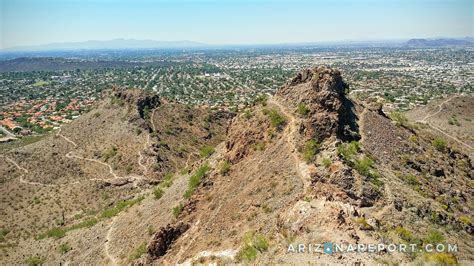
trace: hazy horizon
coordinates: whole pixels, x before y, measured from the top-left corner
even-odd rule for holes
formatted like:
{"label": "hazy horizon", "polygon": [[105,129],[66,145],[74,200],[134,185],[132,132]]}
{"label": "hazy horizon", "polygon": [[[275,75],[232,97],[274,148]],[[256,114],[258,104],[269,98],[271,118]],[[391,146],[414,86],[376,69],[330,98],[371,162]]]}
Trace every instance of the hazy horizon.
{"label": "hazy horizon", "polygon": [[424,0],[391,0],[382,2],[373,0],[344,0],[336,2],[327,0],[313,1],[303,0],[291,1],[251,0],[239,1],[229,0],[225,1],[205,0],[193,1],[107,0],[64,1],[54,0],[3,0],[1,4],[1,40],[0,49],[28,46],[44,45],[53,43],[80,42],[95,40],[101,41],[119,39],[170,41],[186,40],[213,45],[234,45],[300,43],[379,40],[395,40],[415,38],[460,37],[473,36],[473,3],[468,0],[440,0],[435,2]]}

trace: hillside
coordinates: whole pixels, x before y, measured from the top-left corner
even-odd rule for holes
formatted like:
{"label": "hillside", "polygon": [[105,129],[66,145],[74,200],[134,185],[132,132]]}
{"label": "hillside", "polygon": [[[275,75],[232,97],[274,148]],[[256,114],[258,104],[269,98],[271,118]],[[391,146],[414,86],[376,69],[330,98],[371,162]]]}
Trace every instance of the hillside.
{"label": "hillside", "polygon": [[[52,264],[164,265],[201,263],[306,264],[317,262],[327,264],[434,262],[458,262],[469,264],[473,259],[473,170],[471,158],[453,145],[438,142],[436,133],[402,119],[391,120],[378,103],[356,102],[346,97],[347,85],[338,71],[323,66],[301,71],[270,98],[260,98],[237,115],[171,103],[136,90],[116,90],[94,110],[42,141],[4,153],[0,168],[4,177],[2,189],[2,243],[1,264],[19,264],[34,260]],[[458,244],[457,253],[346,253],[329,254],[288,252],[290,243],[321,244],[326,242],[350,244],[369,243],[409,243],[426,244],[434,241]]]}

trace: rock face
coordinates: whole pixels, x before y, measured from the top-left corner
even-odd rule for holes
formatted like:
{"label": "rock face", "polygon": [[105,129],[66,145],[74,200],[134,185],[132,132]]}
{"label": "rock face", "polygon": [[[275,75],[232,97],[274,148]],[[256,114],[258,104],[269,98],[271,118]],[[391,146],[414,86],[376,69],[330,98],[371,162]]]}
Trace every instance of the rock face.
{"label": "rock face", "polygon": [[149,256],[154,259],[165,255],[167,251],[175,240],[190,227],[186,224],[182,223],[178,223],[178,224],[174,226],[168,225],[165,227],[160,229],[160,231],[155,234],[152,240],[149,244],[147,250]]}
{"label": "rock face", "polygon": [[277,91],[276,98],[295,109],[304,107],[307,111],[305,121],[301,126],[300,131],[307,139],[316,139],[320,141],[334,135],[343,140],[356,140],[360,138],[356,121],[356,117],[353,112],[353,103],[345,97],[345,90],[349,87],[344,82],[339,71],[323,66],[301,71],[297,76]]}
{"label": "rock face", "polygon": [[149,94],[144,91],[139,89],[127,90],[121,90],[114,87],[112,96],[122,100],[126,102],[131,106],[135,107],[136,110],[140,118],[144,119],[148,111],[153,109],[160,105],[160,100],[158,95],[153,95]]}

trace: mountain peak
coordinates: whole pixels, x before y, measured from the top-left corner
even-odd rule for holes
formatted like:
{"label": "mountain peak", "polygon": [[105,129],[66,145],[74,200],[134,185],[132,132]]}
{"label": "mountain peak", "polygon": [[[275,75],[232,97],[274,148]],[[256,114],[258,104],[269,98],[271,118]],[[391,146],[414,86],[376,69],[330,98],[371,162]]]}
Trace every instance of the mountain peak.
{"label": "mountain peak", "polygon": [[326,66],[318,66],[300,71],[294,78],[278,90],[275,96],[278,100],[302,115],[304,121],[301,126],[300,131],[307,139],[316,139],[321,141],[334,135],[343,140],[348,140],[359,139],[357,126],[353,109],[354,104],[345,97],[345,92],[348,87],[342,78],[340,71]]}

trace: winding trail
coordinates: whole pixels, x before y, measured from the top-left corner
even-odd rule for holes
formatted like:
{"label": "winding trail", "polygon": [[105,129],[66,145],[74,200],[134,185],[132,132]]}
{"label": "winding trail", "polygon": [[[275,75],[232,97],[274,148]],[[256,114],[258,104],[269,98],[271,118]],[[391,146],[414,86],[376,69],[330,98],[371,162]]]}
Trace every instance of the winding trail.
{"label": "winding trail", "polygon": [[5,158],[5,160],[11,163],[19,170],[23,172],[23,174],[21,174],[19,178],[19,182],[25,184],[37,186],[48,186],[50,187],[55,185],[50,184],[46,184],[38,182],[34,182],[28,181],[23,178],[23,176],[25,176],[30,173],[29,172],[27,169],[22,167],[16,162],[14,160],[3,155],[0,155],[0,157]]}
{"label": "winding trail", "polygon": [[287,107],[283,106],[280,102],[276,101],[273,97],[268,100],[268,103],[277,106],[284,115],[290,120],[285,130],[287,137],[287,143],[290,144],[292,157],[293,157],[296,165],[297,170],[303,183],[305,189],[309,188],[311,184],[311,177],[309,171],[309,165],[298,157],[297,150],[296,139],[297,141],[297,130],[295,118],[293,114],[289,111]]}
{"label": "winding trail", "polygon": [[460,144],[474,151],[474,147],[451,135],[441,129],[440,128],[428,123],[428,119],[429,119],[437,115],[441,112],[443,111],[444,107],[445,104],[457,97],[459,97],[459,95],[453,95],[453,96],[444,101],[438,105],[438,110],[435,112],[431,114],[428,113],[423,119],[415,121],[418,123],[426,124],[427,125],[439,132],[455,141]]}
{"label": "winding trail", "polygon": [[110,247],[109,243],[110,243],[112,235],[112,232],[114,228],[115,221],[117,217],[115,217],[117,216],[113,217],[109,228],[107,232],[106,239],[104,246],[105,254],[108,259],[112,264],[113,265],[117,265],[117,261],[115,257],[109,252],[109,247]]}

